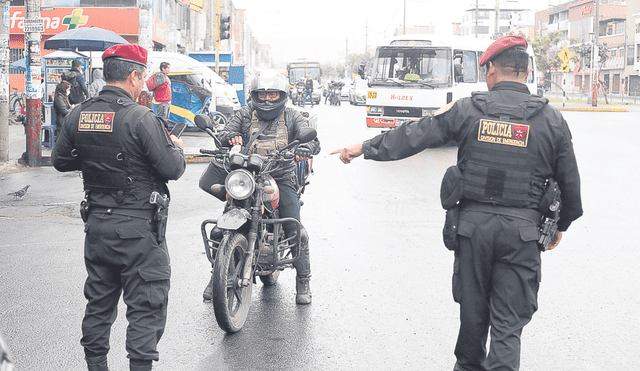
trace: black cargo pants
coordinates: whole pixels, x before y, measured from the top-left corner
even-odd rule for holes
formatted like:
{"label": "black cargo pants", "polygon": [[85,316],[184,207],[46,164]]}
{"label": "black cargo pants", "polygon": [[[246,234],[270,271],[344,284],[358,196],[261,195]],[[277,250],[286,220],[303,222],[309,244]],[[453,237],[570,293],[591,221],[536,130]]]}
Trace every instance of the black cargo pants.
{"label": "black cargo pants", "polygon": [[[454,300],[460,304],[460,328],[455,353],[457,360],[454,371],[518,370],[520,363],[521,334],[524,327],[531,319],[537,308],[537,295],[539,287],[541,267],[540,251],[537,246],[538,230],[534,218],[525,219],[513,216],[466,210],[462,207],[458,232],[460,245],[455,254],[453,281],[453,290]],[[490,348],[487,355],[486,342],[490,330]]]}
{"label": "black cargo pants", "polygon": [[138,360],[158,360],[157,344],[163,334],[167,315],[168,292],[170,287],[170,259],[165,241],[159,244],[153,231],[154,224],[151,220],[126,216],[101,213],[91,213],[85,226],[85,264],[88,275],[84,289],[85,296],[88,301],[82,324],[83,335],[81,342],[87,357],[106,356],[110,348],[109,343],[110,329],[117,316],[117,306],[121,292],[127,308],[126,316],[128,323],[126,341],[126,348],[130,358]]}

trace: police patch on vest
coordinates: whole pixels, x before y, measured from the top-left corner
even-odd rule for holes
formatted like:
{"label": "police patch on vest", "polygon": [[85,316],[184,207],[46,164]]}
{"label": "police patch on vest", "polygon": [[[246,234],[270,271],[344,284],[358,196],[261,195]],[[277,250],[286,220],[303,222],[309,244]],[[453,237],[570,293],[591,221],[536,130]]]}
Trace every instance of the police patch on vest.
{"label": "police patch on vest", "polygon": [[521,147],[527,147],[528,143],[529,125],[483,119],[479,121],[478,141],[483,142],[500,144]]}
{"label": "police patch on vest", "polygon": [[78,131],[91,132],[113,132],[113,120],[115,113],[113,112],[92,112],[81,112],[78,127]]}

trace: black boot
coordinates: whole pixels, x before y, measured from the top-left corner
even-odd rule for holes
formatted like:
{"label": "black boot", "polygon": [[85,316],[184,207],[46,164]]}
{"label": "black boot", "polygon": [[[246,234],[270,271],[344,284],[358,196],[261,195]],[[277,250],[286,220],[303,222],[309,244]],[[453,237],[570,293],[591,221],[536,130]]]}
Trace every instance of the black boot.
{"label": "black boot", "polygon": [[301,227],[301,240],[300,247],[296,253],[298,256],[298,260],[293,265],[297,272],[296,281],[296,304],[310,304],[312,295],[311,294],[309,282],[311,274],[310,269],[309,244],[308,235],[305,228]]}
{"label": "black boot", "polygon": [[303,278],[296,276],[296,304],[310,304],[312,300],[312,295],[310,289],[310,277]]}
{"label": "black boot", "polygon": [[85,359],[87,363],[88,371],[109,371],[109,369],[107,363],[107,358],[105,354],[104,356],[90,357],[86,357]]}
{"label": "black boot", "polygon": [[211,278],[203,293],[203,299],[206,300],[212,300],[213,292],[213,276],[211,276]]}
{"label": "black boot", "polygon": [[152,369],[152,361],[150,360],[138,360],[130,359],[130,371],[151,371]]}

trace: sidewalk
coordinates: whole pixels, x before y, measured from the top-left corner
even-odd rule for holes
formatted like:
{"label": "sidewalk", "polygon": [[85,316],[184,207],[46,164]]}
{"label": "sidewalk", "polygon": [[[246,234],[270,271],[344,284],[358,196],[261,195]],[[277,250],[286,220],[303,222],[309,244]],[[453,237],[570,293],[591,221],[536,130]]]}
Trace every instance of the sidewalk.
{"label": "sidewalk", "polygon": [[610,105],[598,103],[598,107],[592,107],[591,105],[580,103],[569,103],[555,102],[550,104],[557,108],[561,111],[575,111],[598,112],[640,112],[640,105],[628,104],[610,104]]}
{"label": "sidewalk", "polygon": [[[10,161],[4,163],[0,161],[0,173],[3,173],[21,168],[17,161],[21,158],[23,153],[26,152],[26,137],[23,125],[15,125],[10,123],[9,128],[9,155]],[[183,149],[188,163],[208,162],[210,158],[198,156],[200,148],[215,149],[213,141],[207,134],[198,130],[199,131],[186,131],[181,137],[183,141],[184,145]],[[50,158],[51,156],[51,149],[42,145],[42,166],[51,166]]]}

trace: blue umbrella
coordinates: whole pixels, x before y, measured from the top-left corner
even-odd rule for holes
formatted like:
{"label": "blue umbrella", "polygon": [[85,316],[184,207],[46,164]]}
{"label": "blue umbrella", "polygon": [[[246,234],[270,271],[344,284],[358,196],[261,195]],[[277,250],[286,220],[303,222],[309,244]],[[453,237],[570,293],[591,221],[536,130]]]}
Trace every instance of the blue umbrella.
{"label": "blue umbrella", "polygon": [[94,27],[85,27],[83,28],[71,29],[60,33],[46,40],[44,46],[45,49],[53,50],[66,49],[82,51],[103,51],[114,45],[121,44],[129,44],[129,42],[114,32],[110,30]]}

